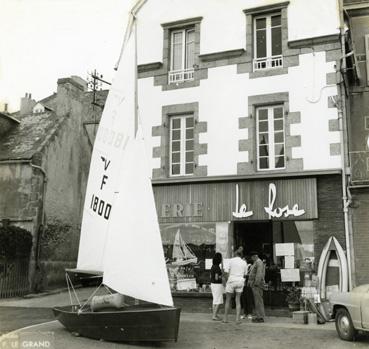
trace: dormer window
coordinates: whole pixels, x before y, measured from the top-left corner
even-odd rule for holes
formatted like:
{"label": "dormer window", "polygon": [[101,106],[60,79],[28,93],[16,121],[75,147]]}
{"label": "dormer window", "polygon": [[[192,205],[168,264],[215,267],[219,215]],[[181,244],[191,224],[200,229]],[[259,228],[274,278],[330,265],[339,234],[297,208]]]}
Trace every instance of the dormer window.
{"label": "dormer window", "polygon": [[34,114],[38,114],[46,112],[45,111],[45,106],[44,106],[40,103],[36,103],[32,110]]}
{"label": "dormer window", "polygon": [[195,48],[195,29],[192,27],[187,29],[173,30],[171,33],[171,45],[170,68],[169,74],[168,76],[169,84],[174,83],[182,82],[194,79]]}
{"label": "dormer window", "polygon": [[258,16],[254,17],[254,58],[253,63],[254,71],[265,69],[279,68],[283,66],[282,45],[282,36],[281,13],[274,13],[274,14]]}

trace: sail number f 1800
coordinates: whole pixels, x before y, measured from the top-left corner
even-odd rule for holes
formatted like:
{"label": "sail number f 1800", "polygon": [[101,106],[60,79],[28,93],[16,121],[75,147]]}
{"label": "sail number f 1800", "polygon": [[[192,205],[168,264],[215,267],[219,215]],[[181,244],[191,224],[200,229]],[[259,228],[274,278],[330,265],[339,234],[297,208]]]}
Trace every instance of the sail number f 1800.
{"label": "sail number f 1800", "polygon": [[107,220],[109,219],[110,214],[112,206],[111,204],[107,203],[103,200],[99,198],[93,194],[92,197],[90,207],[91,210]]}

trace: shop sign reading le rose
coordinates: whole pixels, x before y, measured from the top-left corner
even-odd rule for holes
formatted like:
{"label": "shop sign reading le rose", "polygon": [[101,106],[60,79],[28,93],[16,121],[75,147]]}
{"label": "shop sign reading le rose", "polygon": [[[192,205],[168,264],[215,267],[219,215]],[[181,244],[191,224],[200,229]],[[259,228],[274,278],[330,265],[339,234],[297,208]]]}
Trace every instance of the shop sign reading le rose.
{"label": "shop sign reading le rose", "polygon": [[[286,217],[292,216],[297,217],[305,214],[305,210],[299,208],[297,203],[293,205],[291,210],[288,205],[281,208],[280,207],[274,208],[274,206],[277,196],[276,185],[273,183],[269,183],[268,207],[264,207],[265,212],[269,215],[269,219],[272,218],[279,218],[283,216]],[[253,211],[247,211],[247,207],[246,204],[242,204],[238,212],[232,212],[232,215],[236,218],[245,218],[249,217],[253,215]],[[239,205],[239,186],[240,185],[236,184],[236,209]]]}

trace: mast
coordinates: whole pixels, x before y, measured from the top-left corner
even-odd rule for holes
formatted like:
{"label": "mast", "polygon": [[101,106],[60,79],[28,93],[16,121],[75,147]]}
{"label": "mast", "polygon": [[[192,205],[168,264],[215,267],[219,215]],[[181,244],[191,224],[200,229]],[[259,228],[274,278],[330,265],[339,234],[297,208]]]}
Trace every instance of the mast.
{"label": "mast", "polygon": [[[116,105],[111,114],[112,122],[121,123],[113,129],[127,135],[127,141],[119,156],[115,168],[118,173],[115,190],[114,209],[110,218],[108,233],[104,255],[104,266],[103,283],[111,289],[121,294],[145,301],[169,306],[173,306],[173,302],[167,272],[151,180],[150,175],[149,161],[138,161],[137,159],[146,159],[146,152],[144,140],[140,133],[141,129],[138,124],[138,98],[137,87],[138,83],[137,60],[137,12],[147,0],[139,0],[129,13],[129,20],[116,77],[109,94]],[[139,254],[136,248],[143,241],[147,242],[139,247]]]}
{"label": "mast", "polygon": [[138,69],[137,48],[137,18],[134,13],[132,13],[134,24],[134,37],[135,57],[134,61],[135,81],[135,87],[134,85],[135,93],[135,106],[134,111],[135,109],[134,122],[134,135],[136,138],[138,126]]}

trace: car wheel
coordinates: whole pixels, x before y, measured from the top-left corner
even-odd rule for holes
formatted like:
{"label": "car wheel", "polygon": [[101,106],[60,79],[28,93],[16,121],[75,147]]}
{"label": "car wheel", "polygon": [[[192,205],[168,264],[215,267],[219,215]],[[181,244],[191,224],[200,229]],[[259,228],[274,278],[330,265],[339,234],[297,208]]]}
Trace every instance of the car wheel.
{"label": "car wheel", "polygon": [[339,308],[341,309],[338,309],[336,314],[335,321],[336,329],[338,334],[341,339],[349,341],[353,341],[355,337],[356,332],[353,326],[352,320],[350,315],[348,311],[344,308]]}

